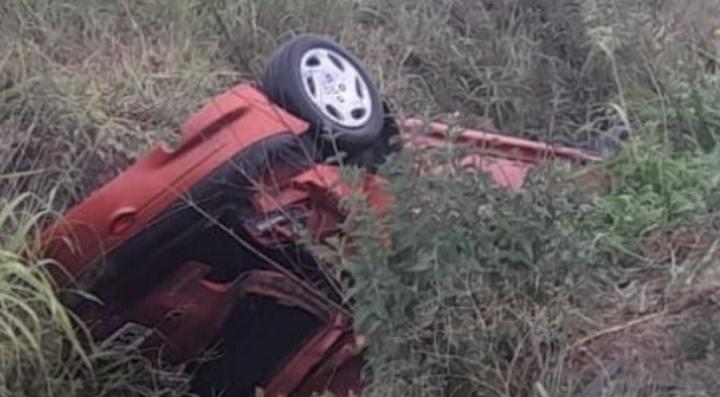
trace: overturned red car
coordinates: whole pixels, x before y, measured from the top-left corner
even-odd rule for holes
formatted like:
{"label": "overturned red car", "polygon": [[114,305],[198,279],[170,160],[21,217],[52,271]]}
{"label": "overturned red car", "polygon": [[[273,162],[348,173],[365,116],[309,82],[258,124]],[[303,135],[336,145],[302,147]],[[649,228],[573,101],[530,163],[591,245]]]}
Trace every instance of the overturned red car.
{"label": "overturned red car", "polygon": [[[341,396],[362,390],[362,354],[367,340],[352,329],[352,307],[343,301],[338,282],[330,276],[332,264],[322,262],[297,241],[298,224],[318,238],[334,235],[345,216],[337,204],[351,189],[340,181],[337,153],[344,153],[343,162],[374,169],[391,151],[441,146],[447,143],[446,126],[393,118],[361,62],[331,40],[313,35],[301,35],[285,43],[273,55],[261,84],[241,84],[213,99],[183,125],[181,145],[173,149],[160,146],[70,210],[43,233],[43,254],[60,264],[52,274],[63,285],[80,286],[100,301],[72,298],[66,303],[86,321],[99,343],[122,343],[137,346],[149,355],[172,364],[186,364],[193,375],[193,390],[201,395],[250,396],[259,388],[268,396],[306,396],[326,390]],[[570,148],[552,148],[541,143],[467,130],[456,139],[478,151],[466,159],[466,165],[486,170],[499,184],[517,189],[537,162],[549,156],[593,162],[598,156]],[[371,171],[362,187],[379,213],[392,203]],[[199,359],[207,352],[218,352],[209,358]],[[400,146],[392,140],[400,136]]]}

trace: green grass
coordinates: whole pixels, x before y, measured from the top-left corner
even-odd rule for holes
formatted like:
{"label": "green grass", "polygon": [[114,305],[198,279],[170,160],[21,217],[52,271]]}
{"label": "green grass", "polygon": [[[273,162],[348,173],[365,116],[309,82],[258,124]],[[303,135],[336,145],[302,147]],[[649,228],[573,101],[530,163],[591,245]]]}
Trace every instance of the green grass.
{"label": "green grass", "polygon": [[600,225],[610,237],[615,239],[612,244],[628,245],[635,248],[648,236],[659,231],[670,230],[688,222],[693,222],[693,217],[705,215],[713,210],[713,192],[716,187],[717,167],[717,157],[700,152],[685,152],[673,155],[660,144],[651,142],[642,142],[631,145],[607,166],[608,170],[614,177],[610,191],[595,203],[595,214]]}
{"label": "green grass", "polygon": [[[383,169],[400,201],[389,216],[396,245],[388,251],[376,239],[359,201],[348,227],[365,255],[341,263],[357,280],[348,293],[358,299],[358,328],[373,335],[368,372],[373,375],[368,395],[527,396],[580,396],[578,391],[606,365],[633,349],[635,356],[605,396],[658,395],[717,395],[713,369],[718,361],[715,295],[718,281],[717,182],[718,81],[713,62],[720,54],[720,39],[711,34],[720,22],[720,8],[711,0],[656,1],[652,0],[363,0],[138,0],[19,0],[0,3],[0,367],[0,395],[182,395],[183,377],[140,359],[136,352],[106,351],[94,346],[76,320],[57,300],[41,259],[22,256],[38,222],[57,214],[107,180],[156,143],[176,141],[178,126],[209,97],[242,80],[258,78],[269,53],[292,34],[311,31],[331,35],[363,59],[401,116],[411,114],[540,139],[571,141],[586,138],[611,125],[630,123],[640,139],[600,168],[614,178],[610,187],[591,193],[574,189],[561,166],[540,170],[529,187],[515,195],[495,188],[479,175],[415,178],[408,168],[412,159],[402,156]],[[446,165],[459,153],[434,153],[422,161]],[[417,217],[408,210],[423,208]]]}
{"label": "green grass", "polygon": [[120,347],[100,348],[94,344],[80,321],[62,305],[56,294],[58,290],[46,270],[55,264],[20,253],[27,253],[35,225],[41,218],[52,215],[40,199],[29,194],[21,194],[9,200],[0,197],[0,395],[27,396],[180,396],[185,395],[186,377],[175,369],[165,369],[150,362],[135,351]]}

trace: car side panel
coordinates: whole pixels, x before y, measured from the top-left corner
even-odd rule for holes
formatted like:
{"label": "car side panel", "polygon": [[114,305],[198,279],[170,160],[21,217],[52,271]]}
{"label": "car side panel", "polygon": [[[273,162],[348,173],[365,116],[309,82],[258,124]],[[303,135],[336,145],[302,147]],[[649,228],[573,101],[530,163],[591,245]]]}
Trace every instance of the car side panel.
{"label": "car side panel", "polygon": [[43,241],[46,245],[44,251],[45,256],[58,261],[66,271],[55,272],[58,279],[65,281],[78,276],[84,271],[84,267],[138,232],[170,205],[180,199],[195,185],[243,150],[275,135],[289,132],[296,135],[301,135],[308,130],[308,124],[286,113],[274,106],[251,85],[240,85],[214,99],[184,125],[181,146],[173,151],[161,146],[139,161],[115,179],[98,190],[77,206],[68,211],[62,219],[45,231]]}

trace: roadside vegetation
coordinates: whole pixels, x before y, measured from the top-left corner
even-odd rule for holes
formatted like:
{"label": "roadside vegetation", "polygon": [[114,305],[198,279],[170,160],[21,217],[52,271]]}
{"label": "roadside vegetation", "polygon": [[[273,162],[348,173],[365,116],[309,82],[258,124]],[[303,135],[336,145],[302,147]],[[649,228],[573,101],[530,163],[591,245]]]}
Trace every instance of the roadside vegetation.
{"label": "roadside vegetation", "polygon": [[[0,3],[0,395],[126,396],[184,395],[184,379],[177,370],[157,368],[132,352],[93,346],[78,322],[59,303],[40,259],[24,256],[38,221],[55,215],[116,174],[154,144],[176,140],[178,125],[209,98],[241,80],[258,78],[270,51],[294,33],[313,32],[330,35],[363,58],[399,115],[408,114],[535,139],[580,145],[613,126],[630,127],[634,139],[591,172],[610,177],[589,188],[581,170],[551,163],[536,172],[528,186],[516,194],[496,188],[480,173],[456,173],[453,178],[413,174],[410,163],[455,164],[463,149],[393,156],[381,171],[398,201],[388,216],[394,245],[387,249],[370,229],[375,224],[359,197],[345,203],[354,211],[345,228],[362,254],[340,262],[356,281],[347,293],[356,299],[357,328],[371,335],[368,396],[669,396],[712,396],[720,394],[716,372],[720,363],[719,234],[720,5],[710,0],[362,0],[213,0],[209,1],[21,0]],[[591,385],[608,374],[605,391]]]}

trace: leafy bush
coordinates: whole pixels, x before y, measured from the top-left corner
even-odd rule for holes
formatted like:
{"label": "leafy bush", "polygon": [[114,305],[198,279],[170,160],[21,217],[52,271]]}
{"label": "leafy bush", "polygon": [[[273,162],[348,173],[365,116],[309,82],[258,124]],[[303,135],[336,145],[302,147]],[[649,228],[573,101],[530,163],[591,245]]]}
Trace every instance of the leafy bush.
{"label": "leafy bush", "polygon": [[[547,376],[562,363],[562,351],[574,329],[567,307],[599,264],[593,243],[594,235],[588,221],[590,207],[566,180],[568,173],[550,170],[538,172],[525,189],[515,193],[492,185],[483,173],[459,173],[452,176],[426,174],[416,178],[411,168],[418,160],[411,154],[405,154],[387,164],[382,174],[388,178],[388,190],[397,200],[387,218],[383,218],[392,240],[391,248],[384,247],[383,235],[377,233],[377,220],[366,208],[360,195],[347,203],[354,215],[348,222],[349,242],[358,249],[341,264],[353,276],[352,297],[358,301],[355,310],[358,330],[372,335],[370,374],[375,386],[368,395],[432,396],[437,395],[493,395],[512,396],[531,392],[532,380]],[[453,164],[456,158],[446,153],[436,153],[430,164]]]}
{"label": "leafy bush", "polygon": [[[641,300],[647,300],[646,289],[667,271],[648,267],[640,249],[648,238],[683,225],[693,228],[715,210],[715,157],[694,152],[671,153],[660,144],[641,140],[630,145],[600,168],[613,180],[609,187],[590,196],[576,181],[574,169],[564,164],[546,164],[534,171],[524,188],[515,193],[493,185],[482,172],[459,172],[454,166],[464,153],[458,150],[400,154],[380,170],[396,203],[380,224],[387,228],[393,245],[385,246],[385,235],[378,232],[378,220],[360,194],[346,202],[352,215],[345,226],[349,239],[336,243],[340,249],[351,243],[353,255],[343,257],[342,266],[354,279],[347,293],[355,300],[356,328],[372,337],[368,375],[372,381],[367,396],[462,396],[572,395],[587,378],[577,360],[577,341],[604,323],[597,316],[623,317],[612,312],[635,303],[617,299],[616,292],[632,272],[643,274]],[[615,396],[627,396],[650,390],[660,390],[663,376],[641,361],[613,391]],[[448,174],[416,174],[418,164],[429,169],[442,165],[455,172]],[[696,369],[695,381],[710,379],[702,375],[713,361],[702,361]],[[668,325],[661,340],[672,340],[675,331]],[[658,301],[680,299],[670,294],[659,293]],[[677,388],[694,386],[673,376]],[[625,271],[617,265],[617,257],[624,257]],[[686,272],[695,272],[693,263],[689,263]],[[348,179],[358,175],[349,171]]]}

